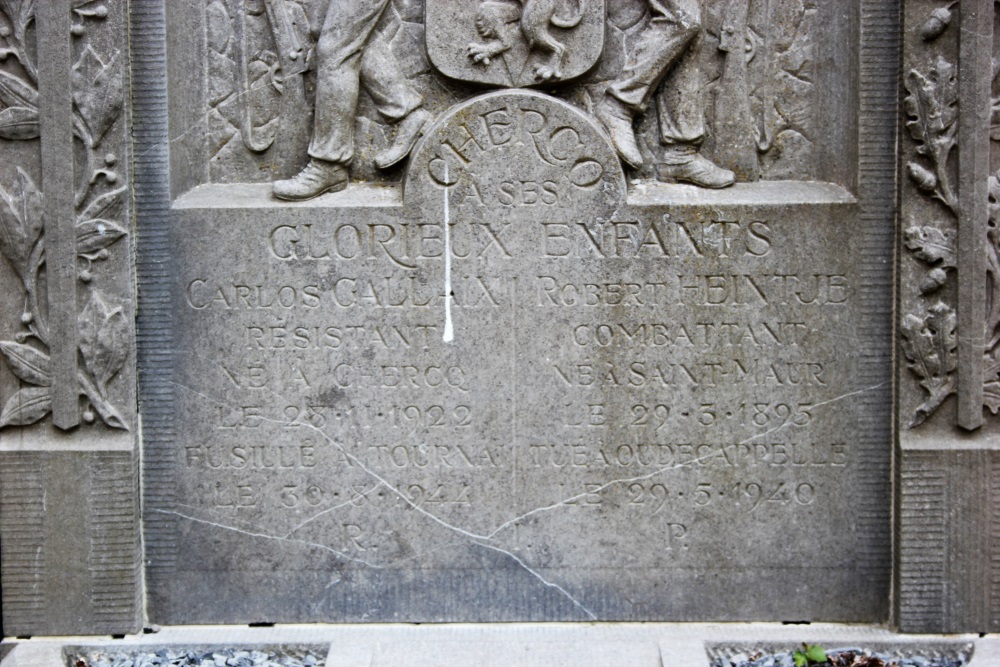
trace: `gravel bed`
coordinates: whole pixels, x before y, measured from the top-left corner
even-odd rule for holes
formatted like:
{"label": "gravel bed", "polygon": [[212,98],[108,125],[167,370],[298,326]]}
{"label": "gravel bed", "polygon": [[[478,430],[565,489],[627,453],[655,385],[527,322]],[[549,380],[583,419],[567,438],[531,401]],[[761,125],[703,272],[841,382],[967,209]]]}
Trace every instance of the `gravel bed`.
{"label": "gravel bed", "polygon": [[69,667],[324,667],[324,659],[305,649],[253,650],[229,648],[206,651],[162,650],[154,652],[106,652],[98,651],[70,655],[68,661]]}
{"label": "gravel bed", "polygon": [[[961,667],[969,661],[969,652],[960,650],[950,651],[948,655],[935,654],[921,655],[916,651],[872,651],[857,647],[836,647],[825,650],[828,659],[824,662],[810,662],[808,667]],[[725,652],[729,655],[720,655],[721,651],[713,651],[714,655],[711,661],[711,667],[796,667],[794,656],[794,649],[783,652],[766,653],[758,652]]]}

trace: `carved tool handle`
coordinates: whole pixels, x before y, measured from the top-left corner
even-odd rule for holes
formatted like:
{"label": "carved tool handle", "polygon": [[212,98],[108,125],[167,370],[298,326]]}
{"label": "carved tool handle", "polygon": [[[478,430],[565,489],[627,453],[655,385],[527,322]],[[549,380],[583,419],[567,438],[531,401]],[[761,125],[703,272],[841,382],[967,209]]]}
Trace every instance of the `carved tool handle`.
{"label": "carved tool handle", "polygon": [[263,0],[278,50],[279,57],[285,77],[296,72],[290,67],[286,67],[287,61],[297,62],[302,65],[303,48],[288,12],[285,0]]}
{"label": "carved tool handle", "polygon": [[719,49],[727,53],[716,99],[716,161],[721,165],[733,170],[741,180],[757,180],[761,176],[755,138],[757,133],[750,107],[750,94],[747,71],[748,51],[748,27],[747,23],[749,2],[745,0],[731,0],[728,4],[720,36]]}
{"label": "carved tool handle", "polygon": [[241,0],[233,0],[230,5],[231,14],[235,15],[233,49],[237,75],[237,93],[241,110],[240,129],[242,139],[247,148],[254,152],[262,152],[266,150],[273,144],[275,137],[273,133],[259,140],[254,135],[254,130],[251,116],[250,101],[251,90],[249,85],[248,64],[246,54],[246,10]]}

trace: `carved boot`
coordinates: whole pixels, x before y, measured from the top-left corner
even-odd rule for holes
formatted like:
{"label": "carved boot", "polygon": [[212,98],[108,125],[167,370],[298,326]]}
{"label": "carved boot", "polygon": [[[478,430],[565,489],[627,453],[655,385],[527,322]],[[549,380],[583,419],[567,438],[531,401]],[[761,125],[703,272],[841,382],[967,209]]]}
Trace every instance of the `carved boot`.
{"label": "carved boot", "polygon": [[431,113],[422,108],[417,108],[398,123],[394,140],[391,145],[376,155],[375,162],[377,167],[384,169],[396,164],[408,155],[432,118]]}
{"label": "carved boot", "polygon": [[597,118],[608,132],[613,145],[625,163],[635,168],[640,168],[643,163],[643,158],[636,140],[632,125],[633,121],[633,113],[619,101],[610,95],[605,95],[603,99],[598,105],[595,111]]}
{"label": "carved boot", "polygon": [[327,192],[335,192],[345,189],[348,183],[348,171],[342,164],[312,158],[303,170],[291,179],[275,181],[272,185],[272,192],[275,198],[291,201],[302,201],[314,198]]}
{"label": "carved boot", "polygon": [[679,182],[692,184],[700,187],[717,189],[731,186],[735,181],[734,172],[718,166],[698,153],[694,146],[686,145],[675,145],[667,148],[664,160],[656,165],[656,179],[665,182]]}

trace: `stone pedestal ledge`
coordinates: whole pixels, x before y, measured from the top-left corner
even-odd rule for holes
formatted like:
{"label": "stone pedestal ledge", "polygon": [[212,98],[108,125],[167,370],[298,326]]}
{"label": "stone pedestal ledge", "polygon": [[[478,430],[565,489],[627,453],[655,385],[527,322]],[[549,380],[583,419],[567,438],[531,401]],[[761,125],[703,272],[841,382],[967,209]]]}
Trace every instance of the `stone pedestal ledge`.
{"label": "stone pedestal ledge", "polygon": [[152,652],[162,649],[223,650],[227,648],[276,649],[283,647],[315,647],[317,657],[326,656],[326,667],[494,666],[541,667],[708,667],[710,649],[721,646],[769,650],[788,650],[808,641],[826,647],[848,646],[869,647],[880,651],[912,649],[913,654],[971,650],[972,657],[966,667],[989,667],[1000,663],[1000,635],[902,635],[880,627],[825,624],[787,625],[756,623],[743,624],[585,623],[577,624],[315,625],[278,625],[270,627],[226,626],[174,626],[151,633],[121,637],[51,637],[35,639],[6,639],[0,645],[0,667],[55,667],[67,664],[66,655],[95,649],[107,653]]}

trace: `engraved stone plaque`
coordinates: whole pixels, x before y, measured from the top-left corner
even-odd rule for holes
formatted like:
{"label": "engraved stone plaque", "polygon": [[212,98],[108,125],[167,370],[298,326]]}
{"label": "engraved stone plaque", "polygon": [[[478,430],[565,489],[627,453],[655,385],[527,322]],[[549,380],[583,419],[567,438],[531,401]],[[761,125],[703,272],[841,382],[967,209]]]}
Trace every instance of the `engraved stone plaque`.
{"label": "engraved stone plaque", "polygon": [[[170,166],[171,192],[162,188],[165,171],[137,175],[152,254],[139,256],[143,288],[158,304],[139,329],[162,342],[142,348],[146,395],[145,508],[150,618],[156,623],[725,619],[879,621],[889,614],[889,338],[892,149],[880,134],[894,125],[863,126],[844,99],[882,110],[870,67],[851,76],[842,44],[860,43],[863,63],[872,63],[871,32],[855,32],[892,14],[888,3],[863,14],[794,2],[742,3],[445,2],[261,3],[265,10],[212,0],[204,13],[169,7],[162,27],[176,44],[159,79],[141,79],[142,99],[170,98],[169,126],[150,127],[149,145],[170,147],[158,164]],[[583,10],[578,27],[546,28],[567,47],[557,73],[535,69],[545,56],[525,22]],[[510,48],[482,60],[485,11],[513,18]],[[202,66],[198,48],[210,49],[210,86],[201,92],[173,83],[166,73]],[[592,62],[577,39],[593,17],[601,19]],[[272,79],[254,62],[273,47]],[[273,80],[283,84],[263,98],[253,83]],[[862,159],[841,152],[844,141],[858,145]],[[502,69],[508,79],[476,79]]]}

